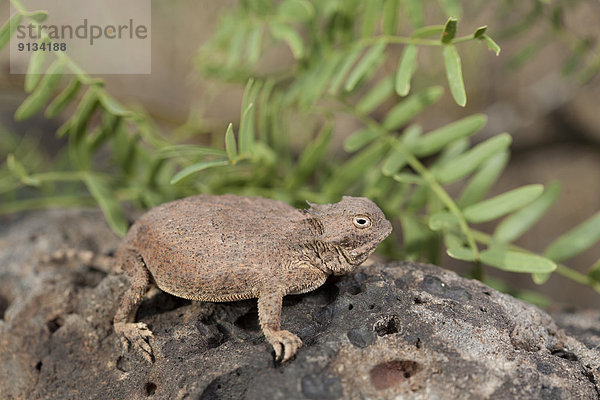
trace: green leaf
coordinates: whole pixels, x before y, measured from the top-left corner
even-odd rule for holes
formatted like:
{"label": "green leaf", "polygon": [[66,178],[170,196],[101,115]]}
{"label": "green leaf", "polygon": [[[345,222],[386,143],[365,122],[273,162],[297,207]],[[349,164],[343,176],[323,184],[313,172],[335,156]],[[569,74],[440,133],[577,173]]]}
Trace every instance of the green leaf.
{"label": "green leaf", "polygon": [[247,154],[251,149],[254,143],[255,136],[254,127],[254,110],[253,103],[250,103],[242,115],[242,119],[240,123],[239,146],[239,150],[241,154]]}
{"label": "green leaf", "polygon": [[262,26],[255,26],[250,33],[247,45],[247,56],[248,62],[252,65],[256,64],[260,57],[262,47]]}
{"label": "green leaf", "polygon": [[499,45],[490,37],[487,35],[486,34],[483,38],[485,42],[489,49],[495,53],[497,57],[500,53],[501,49]]}
{"label": "green leaf", "polygon": [[386,144],[382,141],[376,141],[364,149],[354,155],[348,160],[337,167],[333,175],[324,186],[323,191],[331,197],[338,195],[346,191],[348,187],[356,182],[360,177],[364,176],[364,173],[372,168],[380,161],[381,157],[387,149]]}
{"label": "green leaf", "polygon": [[471,179],[463,190],[457,202],[460,208],[464,208],[481,200],[485,195],[491,186],[494,184],[508,162],[509,156],[508,150],[490,158]]}
{"label": "green leaf", "polygon": [[525,273],[546,273],[554,271],[558,266],[550,259],[537,255],[514,251],[499,249],[489,249],[481,252],[480,257],[481,261],[484,263],[506,271]]}
{"label": "green leaf", "polygon": [[383,33],[386,35],[393,35],[396,31],[399,14],[399,0],[386,0],[383,9]]}
{"label": "green leaf", "polygon": [[493,240],[502,243],[508,243],[514,241],[533,226],[547,211],[554,203],[560,194],[560,185],[557,183],[551,183],[546,188],[543,194],[530,204],[504,219],[496,228],[493,235]]}
{"label": "green leaf", "polygon": [[391,151],[384,161],[382,167],[382,174],[385,176],[392,176],[402,169],[407,162],[405,155],[405,153],[398,148],[399,144],[408,148],[421,133],[421,126],[414,124],[405,129],[400,139],[400,143],[393,142]]}
{"label": "green leaf", "polygon": [[425,38],[433,36],[439,36],[443,33],[444,29],[444,25],[431,25],[429,26],[425,26],[415,30],[411,36],[413,38]]}
{"label": "green leaf", "polygon": [[45,57],[45,51],[37,51],[32,53],[30,59],[25,77],[24,87],[26,92],[29,93],[32,91],[39,82],[42,76],[42,68],[44,63]]}
{"label": "green leaf", "polygon": [[510,146],[512,139],[509,134],[505,133],[493,137],[477,145],[467,152],[460,155],[443,164],[433,172],[440,183],[449,183],[454,182],[466,176],[471,173],[483,163],[491,158],[492,156],[505,150]]}
{"label": "green leaf", "polygon": [[533,280],[535,284],[540,285],[544,284],[550,277],[551,275],[551,273],[546,272],[548,273],[533,273],[532,276],[532,280]]}
{"label": "green leaf", "polygon": [[412,26],[417,28],[422,27],[424,19],[424,6],[422,0],[406,0],[405,4],[408,14],[409,19]]}
{"label": "green leaf", "polygon": [[227,58],[225,63],[225,67],[229,69],[236,68],[241,56],[243,49],[244,44],[244,40],[247,34],[245,26],[240,25],[233,28],[232,32],[229,36],[229,42],[227,46]]}
{"label": "green leaf", "polygon": [[434,86],[425,89],[408,97],[392,108],[388,113],[383,122],[383,126],[389,131],[394,130],[406,124],[419,113],[430,105],[439,100],[443,93],[443,88],[439,86]]}
{"label": "green leaf", "polygon": [[448,211],[440,211],[436,212],[429,217],[428,225],[433,231],[437,231],[444,230],[451,228],[457,225],[459,221],[456,215]]}
{"label": "green leaf", "polygon": [[287,93],[289,97],[294,91],[298,92],[298,103],[301,112],[308,111],[314,103],[323,97],[323,94],[329,85],[332,77],[337,71],[338,64],[343,57],[343,54],[339,52],[334,52],[322,58],[310,68],[304,76],[296,80]]}
{"label": "green leaf", "polygon": [[30,177],[25,168],[21,163],[16,160],[14,154],[8,154],[6,161],[6,164],[9,171],[15,176],[24,184],[32,186],[39,186],[41,182],[38,179]]}
{"label": "green leaf", "polygon": [[378,24],[381,11],[382,4],[382,0],[371,0],[367,3],[363,3],[364,6],[361,15],[361,37],[368,37],[372,36],[377,25]]}
{"label": "green leaf", "polygon": [[465,217],[469,222],[477,223],[490,221],[495,219],[528,205],[541,195],[543,191],[543,185],[535,184],[524,186],[499,195],[464,208],[463,212]]}
{"label": "green leaf", "polygon": [[313,6],[309,1],[303,0],[284,0],[279,6],[277,12],[277,16],[284,20],[296,22],[304,22],[308,21],[313,18],[315,14],[315,10]]}
{"label": "green leaf", "polygon": [[91,86],[88,89],[81,100],[72,118],[72,126],[70,130],[74,143],[79,141],[84,135],[88,120],[96,109],[98,102],[98,88]]}
{"label": "green leaf", "polygon": [[485,25],[476,29],[476,30],[473,34],[473,38],[478,39],[483,39],[485,34],[487,30],[487,25]]}
{"label": "green leaf", "polygon": [[336,94],[344,79],[354,64],[362,53],[362,47],[356,44],[353,48],[343,60],[342,64],[340,65],[337,73],[332,77],[331,84],[329,91],[330,94]]}
{"label": "green leaf", "polygon": [[365,74],[383,57],[386,46],[386,42],[378,42],[369,49],[351,73],[346,82],[345,87],[345,91],[350,91],[354,89],[356,85]]}
{"label": "green leaf", "polygon": [[303,181],[316,169],[326,153],[333,133],[332,125],[326,124],[322,129],[316,139],[309,143],[299,157],[293,177],[293,184],[295,185]]}
{"label": "green leaf", "polygon": [[56,135],[59,139],[64,137],[70,132],[73,125],[72,119],[70,119],[66,121],[57,129],[56,134]]}
{"label": "green leaf", "polygon": [[35,10],[37,11],[32,11],[25,14],[27,18],[39,23],[40,23],[46,20],[48,16],[48,12],[43,10]]}
{"label": "green leaf", "polygon": [[476,258],[475,254],[472,249],[467,247],[458,246],[456,247],[449,247],[445,252],[452,258],[465,261],[474,262]]}
{"label": "green leaf", "polygon": [[471,143],[469,137],[459,139],[449,144],[444,148],[441,151],[434,162],[431,164],[431,168],[432,172],[438,171],[448,162],[464,153],[471,147]]}
{"label": "green leaf", "polygon": [[417,156],[421,157],[433,154],[444,148],[448,144],[464,137],[471,136],[480,130],[487,123],[487,117],[483,114],[475,114],[471,116],[466,117],[437,129],[415,140],[414,144],[411,148]]}
{"label": "green leaf", "polygon": [[444,46],[443,53],[447,78],[451,93],[456,103],[463,107],[466,105],[466,96],[462,73],[461,62],[460,57],[454,45],[449,44]]}
{"label": "green leaf", "polygon": [[390,97],[394,91],[393,77],[389,76],[379,82],[365,95],[361,99],[356,105],[356,109],[359,113],[364,115],[368,114],[374,110]]}
{"label": "green leaf", "polygon": [[599,283],[600,283],[600,260],[599,260],[589,269],[588,274],[588,276],[595,281]]}
{"label": "green leaf", "polygon": [[295,59],[299,59],[303,57],[304,53],[304,44],[302,38],[298,32],[294,29],[288,25],[275,22],[269,23],[269,27],[274,38],[278,40],[282,40],[286,42],[290,48],[293,54]]}
{"label": "green leaf", "polygon": [[418,124],[411,124],[402,132],[401,137],[401,142],[407,146],[411,147],[416,141],[422,133],[422,127]]}
{"label": "green leaf", "polygon": [[69,84],[47,107],[45,113],[46,118],[53,118],[57,116],[64,108],[64,107],[74,99],[80,86],[80,81],[75,78]]}
{"label": "green leaf", "polygon": [[122,208],[109,187],[98,177],[91,174],[85,174],[84,181],[88,189],[102,210],[109,225],[113,230],[116,233],[121,236],[125,235],[128,229],[128,224]]}
{"label": "green leaf", "polygon": [[404,49],[399,63],[396,78],[395,91],[401,96],[406,96],[410,90],[410,82],[416,66],[417,56],[417,46],[413,45],[407,45]]}
{"label": "green leaf", "polygon": [[221,149],[210,147],[206,147],[187,144],[185,145],[179,145],[167,146],[160,148],[159,155],[163,158],[170,158],[178,156],[184,156],[197,158],[202,157],[209,156],[220,157],[224,157],[228,154]]}
{"label": "green leaf", "polygon": [[255,83],[253,79],[249,79],[246,85],[242,101],[241,116],[238,141],[238,149],[240,154],[247,155],[254,144],[255,140],[255,107],[254,105],[261,87],[259,83]]}
{"label": "green leaf", "polygon": [[11,17],[0,29],[0,50],[7,44],[19,25],[22,18],[22,15],[19,13],[14,13]]}
{"label": "green leaf", "polygon": [[395,174],[400,170],[406,165],[407,161],[405,156],[400,152],[394,149],[387,157],[384,161],[382,168],[383,175],[387,176],[391,176]]}
{"label": "green leaf", "polygon": [[445,44],[449,44],[453,40],[456,35],[457,29],[457,19],[454,17],[450,17],[447,21],[443,30],[441,38],[441,42]]}
{"label": "green leaf", "polygon": [[114,98],[103,91],[98,91],[98,99],[103,108],[110,113],[117,116],[125,117],[129,116],[133,113],[126,109]]}
{"label": "green leaf", "polygon": [[555,240],[546,248],[544,255],[552,260],[559,261],[565,260],[573,257],[586,250],[600,240],[600,211],[588,219]]}
{"label": "green leaf", "polygon": [[206,169],[219,166],[224,166],[229,165],[229,160],[225,159],[214,160],[204,161],[194,164],[185,168],[179,172],[171,179],[170,183],[175,184],[179,182],[185,178],[193,174]]}
{"label": "green leaf", "polygon": [[226,130],[225,139],[225,146],[228,158],[232,163],[236,159],[237,155],[237,145],[233,130],[233,126],[230,122]]}
{"label": "green leaf", "polygon": [[374,140],[382,136],[383,132],[372,129],[367,128],[363,128],[355,132],[347,138],[344,142],[344,150],[348,152],[353,152],[358,150],[366,145],[370,143]]}
{"label": "green leaf", "polygon": [[[122,121],[121,117],[108,113],[102,113],[102,123],[94,132],[86,137],[87,141],[87,148],[89,153],[93,153],[111,137],[116,137],[115,133],[120,133],[122,129],[121,125]],[[115,140],[113,146],[118,147]]]}
{"label": "green leaf", "polygon": [[42,80],[34,92],[26,98],[16,111],[15,116],[15,120],[24,120],[32,116],[43,107],[43,106],[52,94],[53,90],[59,82],[62,76],[61,74],[63,67],[61,60],[57,60],[48,68],[47,73]]}
{"label": "green leaf", "polygon": [[456,233],[451,231],[447,231],[443,233],[444,245],[448,248],[452,248],[461,247],[464,245],[464,241],[462,237]]}
{"label": "green leaf", "polygon": [[415,184],[422,185],[424,181],[422,180],[424,179],[417,175],[410,173],[398,173],[393,175],[393,179],[398,182],[408,184]]}

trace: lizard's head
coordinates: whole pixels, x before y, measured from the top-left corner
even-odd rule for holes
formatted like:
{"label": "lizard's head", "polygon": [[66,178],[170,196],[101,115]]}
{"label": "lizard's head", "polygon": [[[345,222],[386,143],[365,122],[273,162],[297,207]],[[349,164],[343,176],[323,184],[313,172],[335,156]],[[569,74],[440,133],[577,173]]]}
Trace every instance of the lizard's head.
{"label": "lizard's head", "polygon": [[335,248],[345,261],[329,267],[336,276],[347,273],[366,260],[371,253],[375,250],[379,243],[385,239],[392,231],[392,226],[378,206],[368,198],[344,196],[340,202],[333,204],[314,204],[309,202],[310,208],[306,211],[315,218],[320,225],[321,234],[319,240]]}

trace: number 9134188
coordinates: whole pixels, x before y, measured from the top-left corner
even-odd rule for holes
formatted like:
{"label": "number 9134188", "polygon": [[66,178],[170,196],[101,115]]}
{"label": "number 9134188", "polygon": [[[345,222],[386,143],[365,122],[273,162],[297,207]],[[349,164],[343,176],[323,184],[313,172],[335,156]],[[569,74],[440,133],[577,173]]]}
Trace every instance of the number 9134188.
{"label": "number 9134188", "polygon": [[25,51],[29,52],[34,51],[32,52],[39,51],[46,51],[50,52],[55,51],[67,51],[67,43],[60,43],[56,42],[52,43],[45,43],[47,42],[39,43],[35,42],[31,43],[29,42],[25,43],[21,42],[17,44],[18,51]]}

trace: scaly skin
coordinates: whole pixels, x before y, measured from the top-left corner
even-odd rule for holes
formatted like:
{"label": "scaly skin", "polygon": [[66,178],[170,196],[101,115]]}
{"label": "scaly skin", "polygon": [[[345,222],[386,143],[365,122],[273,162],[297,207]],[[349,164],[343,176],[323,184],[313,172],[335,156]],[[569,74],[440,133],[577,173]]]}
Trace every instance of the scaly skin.
{"label": "scaly skin", "polygon": [[308,210],[298,210],[282,202],[255,197],[199,195],[164,204],[154,208],[145,214],[132,226],[115,255],[115,264],[130,276],[130,287],[123,296],[114,320],[114,328],[127,349],[132,347],[142,352],[149,361],[154,356],[148,339],[153,335],[144,324],[134,322],[136,312],[152,280],[163,290],[175,296],[194,300],[218,302],[257,298],[260,324],[267,341],[273,346],[277,360],[284,362],[290,359],[302,345],[301,340],[291,332],[281,329],[280,322],[283,296],[308,292],[321,286],[330,274],[341,275],[351,272],[371,254],[377,246],[391,231],[391,225],[377,206],[370,199],[345,197],[338,203],[321,205],[311,204]]}

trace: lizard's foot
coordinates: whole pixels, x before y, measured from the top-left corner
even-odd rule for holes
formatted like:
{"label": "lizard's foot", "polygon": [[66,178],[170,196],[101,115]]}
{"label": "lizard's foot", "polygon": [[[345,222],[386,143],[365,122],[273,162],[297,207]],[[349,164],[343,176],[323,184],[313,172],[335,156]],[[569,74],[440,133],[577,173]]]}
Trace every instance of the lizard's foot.
{"label": "lizard's foot", "polygon": [[145,323],[141,322],[135,323],[128,323],[120,322],[114,324],[114,329],[117,334],[118,335],[125,350],[129,351],[131,347],[139,351],[149,362],[153,362],[153,352],[149,342],[153,335]]}
{"label": "lizard's foot", "polygon": [[274,348],[275,352],[275,357],[277,361],[285,362],[294,356],[298,349],[302,346],[302,342],[300,338],[294,334],[286,330],[280,330],[271,332],[268,339]]}

